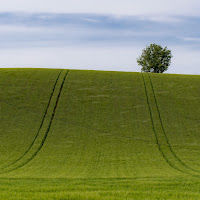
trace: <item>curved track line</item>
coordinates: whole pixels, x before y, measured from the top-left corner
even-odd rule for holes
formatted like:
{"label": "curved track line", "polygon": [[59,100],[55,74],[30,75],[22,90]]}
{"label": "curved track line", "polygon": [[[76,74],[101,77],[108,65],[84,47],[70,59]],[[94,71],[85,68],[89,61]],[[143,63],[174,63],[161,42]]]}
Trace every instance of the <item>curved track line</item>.
{"label": "curved track line", "polygon": [[177,161],[185,167],[195,172],[198,172],[199,174],[200,171],[192,168],[183,162],[176,154],[172,148],[169,142],[169,140],[167,136],[166,131],[165,131],[163,123],[160,112],[157,101],[154,88],[152,81],[152,80],[149,74],[148,75],[152,89],[155,102],[155,103],[159,117],[160,123],[161,123],[161,127],[165,137],[166,141],[168,145],[169,149],[173,155],[177,160]]}
{"label": "curved track line", "polygon": [[36,140],[43,125],[45,118],[47,114],[47,112],[49,108],[52,97],[55,90],[55,88],[56,86],[61,73],[64,70],[61,70],[58,75],[54,85],[53,88],[53,89],[50,96],[49,101],[46,108],[42,121],[35,137],[31,144],[28,148],[19,158],[8,165],[5,166],[0,169],[5,169],[11,166],[23,158],[29,151],[34,144]]}
{"label": "curved track line", "polygon": [[149,98],[148,96],[146,83],[144,78],[143,73],[141,73],[143,80],[144,86],[146,97],[148,107],[151,121],[153,131],[156,139],[156,143],[160,152],[162,156],[169,165],[171,167],[176,170],[181,171],[179,172],[185,173],[185,172],[173,165],[166,157],[164,153],[161,148],[161,146],[159,142],[158,137],[156,132],[154,123],[153,118],[153,117],[150,105]]}
{"label": "curved track line", "polygon": [[[59,93],[57,97],[56,102],[54,106],[54,110],[53,110],[50,122],[45,133],[44,137],[41,142],[40,145],[36,151],[32,155],[30,158],[21,164],[14,168],[1,173],[0,174],[6,173],[12,171],[13,171],[22,167],[31,161],[38,153],[41,149],[44,144],[45,141],[47,137],[51,127],[53,119],[55,115],[55,113],[58,103],[63,87],[65,80],[68,74],[69,70],[68,70],[65,75],[60,88]],[[32,147],[34,143],[33,141],[32,145]],[[40,128],[41,130],[42,125]],[[63,70],[60,72],[61,73]],[[52,94],[51,97],[53,96]],[[54,89],[55,91],[55,88]],[[30,148],[29,149],[30,151]],[[28,154],[28,151],[27,152]]]}
{"label": "curved track line", "polygon": [[[78,123],[74,122],[70,122],[68,121],[67,123],[72,125],[73,126],[87,129],[92,130],[99,132],[106,133],[111,133],[108,131],[100,130],[98,129],[88,127],[90,126],[85,126],[80,124],[79,126]],[[30,111],[30,110],[19,107],[14,106],[13,104],[9,104],[5,102],[0,100],[0,102],[12,107],[22,110],[24,110],[30,113],[37,114],[36,112]],[[56,121],[60,121],[59,122],[67,124],[66,123],[66,121],[56,119]],[[51,118],[48,116],[44,117],[47,118]],[[1,169],[2,169],[4,168],[0,168]]]}

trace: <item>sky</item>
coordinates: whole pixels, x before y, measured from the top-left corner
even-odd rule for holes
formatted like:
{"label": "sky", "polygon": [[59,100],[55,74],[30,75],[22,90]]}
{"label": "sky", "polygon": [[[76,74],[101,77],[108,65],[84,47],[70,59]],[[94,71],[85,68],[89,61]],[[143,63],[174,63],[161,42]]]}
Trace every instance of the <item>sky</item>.
{"label": "sky", "polygon": [[136,63],[136,58],[140,56],[144,48],[153,43],[158,44],[171,50],[173,56],[171,64],[167,73],[186,74],[200,74],[200,0],[92,0],[14,0],[0,0],[0,68],[6,68],[13,67],[58,68],[85,69],[119,71],[133,71],[137,72],[141,71],[141,67]]}

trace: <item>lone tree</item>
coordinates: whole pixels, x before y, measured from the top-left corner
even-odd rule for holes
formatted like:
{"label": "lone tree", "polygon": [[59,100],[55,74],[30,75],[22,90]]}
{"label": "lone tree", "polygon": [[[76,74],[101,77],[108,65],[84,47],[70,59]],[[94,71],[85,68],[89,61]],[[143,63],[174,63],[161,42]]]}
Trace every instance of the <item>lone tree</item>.
{"label": "lone tree", "polygon": [[157,45],[154,43],[144,49],[143,48],[142,55],[138,58],[137,59],[137,63],[143,68],[141,69],[144,73],[145,72],[162,73],[167,70],[171,62],[172,54],[171,55],[171,50],[168,50],[167,47],[163,48],[159,45]]}

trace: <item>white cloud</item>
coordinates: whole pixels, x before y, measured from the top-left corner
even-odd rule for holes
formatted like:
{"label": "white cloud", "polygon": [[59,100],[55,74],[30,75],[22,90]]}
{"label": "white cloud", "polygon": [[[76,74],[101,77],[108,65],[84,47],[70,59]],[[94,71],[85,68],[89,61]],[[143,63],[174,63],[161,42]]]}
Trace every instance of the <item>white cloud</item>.
{"label": "white cloud", "polygon": [[5,0],[7,1],[1,0],[0,12],[12,11],[37,12],[45,12],[68,13],[89,13],[104,14],[123,15],[146,16],[151,16],[153,17],[158,16],[158,18],[161,16],[166,16],[166,17],[179,15],[200,16],[200,1],[198,0],[150,0],[90,0],[41,0]]}
{"label": "white cloud", "polygon": [[[192,45],[200,41],[199,37],[187,37],[191,31],[198,33],[198,29],[193,30],[185,25],[183,31],[180,24],[180,33],[176,27],[168,28],[162,28],[165,26],[158,27],[160,25],[147,22],[139,26],[140,21],[136,23],[137,30],[129,28],[113,29],[106,22],[105,27],[96,28],[99,22],[98,17],[93,17],[89,15],[85,15],[82,20],[96,25],[94,27],[90,26],[83,26],[84,22],[75,26],[72,19],[69,24],[52,25],[46,24],[31,24],[31,18],[29,23],[15,23],[16,17],[11,25],[5,24],[0,25],[0,38],[1,42],[0,53],[0,67],[34,67],[63,68],[86,69],[124,71],[140,71],[140,67],[136,64],[136,58],[140,55],[142,50],[145,46],[144,43],[148,40],[151,44],[157,38],[163,43],[170,43],[171,35],[182,40],[181,46],[186,43],[192,48],[182,47],[169,47],[172,51],[173,56],[172,63],[168,72],[173,73],[200,74],[200,50],[195,49]],[[150,21],[175,23],[181,21],[181,15],[200,16],[200,0],[150,0],[89,0],[28,0],[7,0],[2,3],[0,7],[0,12],[14,12],[18,11],[29,12],[43,12],[45,13],[37,15],[44,19],[51,19],[52,15],[45,12],[62,13],[78,13],[111,14],[115,17],[120,19],[125,16],[124,20],[129,15],[136,16],[141,20],[150,20]],[[182,34],[187,29],[187,34]],[[25,13],[24,20],[28,16]],[[135,47],[133,44],[140,45]],[[176,45],[177,41],[172,43]],[[134,39],[132,44],[131,39]]]}
{"label": "white cloud", "polygon": [[141,20],[148,21],[150,21],[164,23],[170,23],[170,24],[174,23],[178,23],[183,21],[183,19],[179,16],[167,16],[157,15],[153,16],[153,15],[151,16],[141,16],[137,17]]}
{"label": "white cloud", "polygon": [[87,22],[98,23],[102,21],[90,18],[83,18],[82,20],[86,21]]}
{"label": "white cloud", "polygon": [[37,27],[21,25],[0,25],[0,35],[5,34],[12,34],[13,36],[18,33],[22,34],[27,33],[39,33],[43,32],[52,31],[54,30],[52,28],[44,27]]}
{"label": "white cloud", "polygon": [[181,39],[185,40],[183,41],[196,42],[200,42],[200,38],[198,37],[185,37]]}

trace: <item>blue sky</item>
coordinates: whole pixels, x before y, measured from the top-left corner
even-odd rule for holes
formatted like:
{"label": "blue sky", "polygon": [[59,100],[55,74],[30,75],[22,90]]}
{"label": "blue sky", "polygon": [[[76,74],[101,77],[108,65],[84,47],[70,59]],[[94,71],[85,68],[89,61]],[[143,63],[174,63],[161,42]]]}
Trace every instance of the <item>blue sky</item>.
{"label": "blue sky", "polygon": [[0,67],[37,67],[60,68],[85,69],[107,70],[120,71],[140,71],[141,67],[137,65],[136,59],[141,53],[143,48],[152,43],[157,43],[172,50],[173,58],[168,73],[196,74],[200,74],[200,2],[193,0],[188,1],[170,0],[166,1],[158,0],[147,1],[147,0],[134,1],[126,0],[121,1],[117,0],[97,1],[85,0],[84,3],[80,0],[64,0],[50,1],[43,0],[43,2],[30,0],[29,2],[22,0],[14,2],[9,0],[0,7]]}

